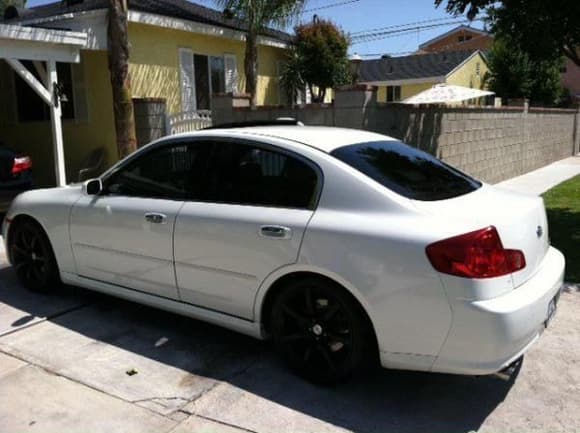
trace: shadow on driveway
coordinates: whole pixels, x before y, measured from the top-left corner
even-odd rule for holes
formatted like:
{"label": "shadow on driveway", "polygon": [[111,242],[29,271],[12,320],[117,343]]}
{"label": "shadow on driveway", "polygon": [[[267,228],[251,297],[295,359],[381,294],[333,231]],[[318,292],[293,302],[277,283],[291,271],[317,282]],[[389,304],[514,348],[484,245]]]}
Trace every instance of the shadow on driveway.
{"label": "shadow on driveway", "polygon": [[[225,386],[231,387],[236,395],[250,393],[250,401],[257,405],[238,408],[247,417],[272,417],[263,408],[286,408],[317,420],[350,430],[365,432],[407,432],[426,431],[465,432],[476,430],[507,395],[515,379],[505,382],[494,377],[470,377],[382,370],[363,373],[348,383],[329,388],[314,386],[292,375],[273,353],[270,345],[208,324],[80,289],[66,287],[49,296],[31,293],[19,287],[10,268],[2,268],[0,272],[0,303],[23,312],[11,325],[17,326],[29,318],[46,314],[46,304],[73,296],[80,299],[79,307],[64,314],[56,314],[45,323],[0,338],[0,348],[28,352],[37,360],[46,355],[47,347],[52,348],[51,361],[62,371],[86,371],[87,375],[110,376],[107,380],[133,380],[124,374],[125,365],[116,365],[110,358],[93,356],[97,347],[129,354],[136,358],[135,354],[162,364],[158,380],[170,381],[169,373],[177,370],[183,378],[174,385],[176,395],[180,393],[178,389],[209,378],[217,386],[208,394],[206,389],[195,398],[181,397],[180,405],[211,416],[207,411],[220,410],[227,419],[227,412],[235,410],[235,402],[221,397],[217,403],[203,408],[203,400]],[[46,347],[35,347],[31,334],[49,325],[53,327],[43,343]],[[63,342],[64,335],[75,336],[69,343]],[[92,342],[74,343],[85,336]],[[99,388],[99,381],[89,384]],[[139,374],[148,375],[143,369]]]}

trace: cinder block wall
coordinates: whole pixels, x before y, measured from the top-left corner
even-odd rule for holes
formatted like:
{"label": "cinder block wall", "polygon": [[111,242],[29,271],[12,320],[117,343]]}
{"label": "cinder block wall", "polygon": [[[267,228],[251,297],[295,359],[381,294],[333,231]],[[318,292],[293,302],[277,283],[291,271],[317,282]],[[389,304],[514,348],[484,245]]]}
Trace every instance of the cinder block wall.
{"label": "cinder block wall", "polygon": [[212,113],[214,125],[231,122],[263,120],[272,120],[282,117],[293,117],[308,125],[320,125],[367,129],[394,137],[435,155],[451,165],[485,182],[494,183],[520,175],[577,153],[580,146],[580,114],[575,110],[543,109],[529,109],[522,107],[461,107],[457,108],[445,107],[413,106],[401,104],[377,104],[375,88],[357,88],[336,91],[334,105],[312,105],[292,108],[274,107],[263,107],[253,110],[236,103],[236,97],[226,95],[216,104]]}
{"label": "cinder block wall", "polygon": [[472,108],[422,108],[400,105],[385,105],[377,107],[372,130],[401,139],[407,143],[434,154],[446,162],[486,182],[494,183],[520,175],[572,155],[574,146],[576,114],[573,110],[553,110],[543,109],[526,112],[521,108],[484,109]]}

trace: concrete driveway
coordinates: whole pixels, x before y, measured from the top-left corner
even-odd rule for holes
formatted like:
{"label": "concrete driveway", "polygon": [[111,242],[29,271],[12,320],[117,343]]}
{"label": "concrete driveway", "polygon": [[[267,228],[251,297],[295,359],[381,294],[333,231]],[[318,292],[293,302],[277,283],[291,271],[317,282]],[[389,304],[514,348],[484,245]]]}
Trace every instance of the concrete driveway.
{"label": "concrete driveway", "polygon": [[550,328],[528,355],[518,376],[508,383],[495,377],[467,377],[392,371],[369,372],[350,383],[332,388],[321,388],[309,384],[291,375],[272,353],[269,345],[213,326],[76,288],[65,288],[52,295],[34,294],[19,287],[12,270],[0,256],[0,432],[7,432],[238,432],[389,432],[548,431],[580,431],[580,289],[571,286],[562,297],[559,312]]}

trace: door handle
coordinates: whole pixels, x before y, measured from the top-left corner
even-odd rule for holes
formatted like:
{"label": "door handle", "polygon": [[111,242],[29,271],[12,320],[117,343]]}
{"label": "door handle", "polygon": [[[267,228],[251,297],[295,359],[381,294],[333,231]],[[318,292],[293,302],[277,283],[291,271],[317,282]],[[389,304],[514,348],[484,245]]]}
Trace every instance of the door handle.
{"label": "door handle", "polygon": [[167,221],[167,216],[163,214],[159,213],[146,213],[145,216],[145,220],[148,222],[158,224],[165,224]]}
{"label": "door handle", "polygon": [[292,230],[287,227],[275,225],[265,225],[260,227],[259,233],[261,236],[274,238],[281,239],[290,239],[292,235]]}

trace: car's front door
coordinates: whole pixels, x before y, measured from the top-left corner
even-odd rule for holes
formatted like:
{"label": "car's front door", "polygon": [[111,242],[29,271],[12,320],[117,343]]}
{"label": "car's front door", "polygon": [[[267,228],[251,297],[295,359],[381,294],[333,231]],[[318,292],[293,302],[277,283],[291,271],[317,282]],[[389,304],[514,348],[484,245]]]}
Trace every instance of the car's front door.
{"label": "car's front door", "polygon": [[183,301],[246,319],[252,319],[255,295],[262,281],[273,271],[283,266],[296,262],[302,238],[317,201],[321,178],[316,167],[298,156],[270,146],[240,141],[216,142],[215,156],[206,176],[207,193],[202,201],[188,200],[182,208],[176,220],[174,253],[177,283]]}
{"label": "car's front door", "polygon": [[203,164],[207,163],[209,149],[202,145],[190,145],[185,142],[174,142],[159,146],[139,155],[104,180],[103,192],[96,196],[83,196],[74,206],[71,213],[70,234],[77,272],[81,276],[165,297],[178,299],[173,262],[173,233],[176,216],[195,184],[193,173],[203,176]]}

